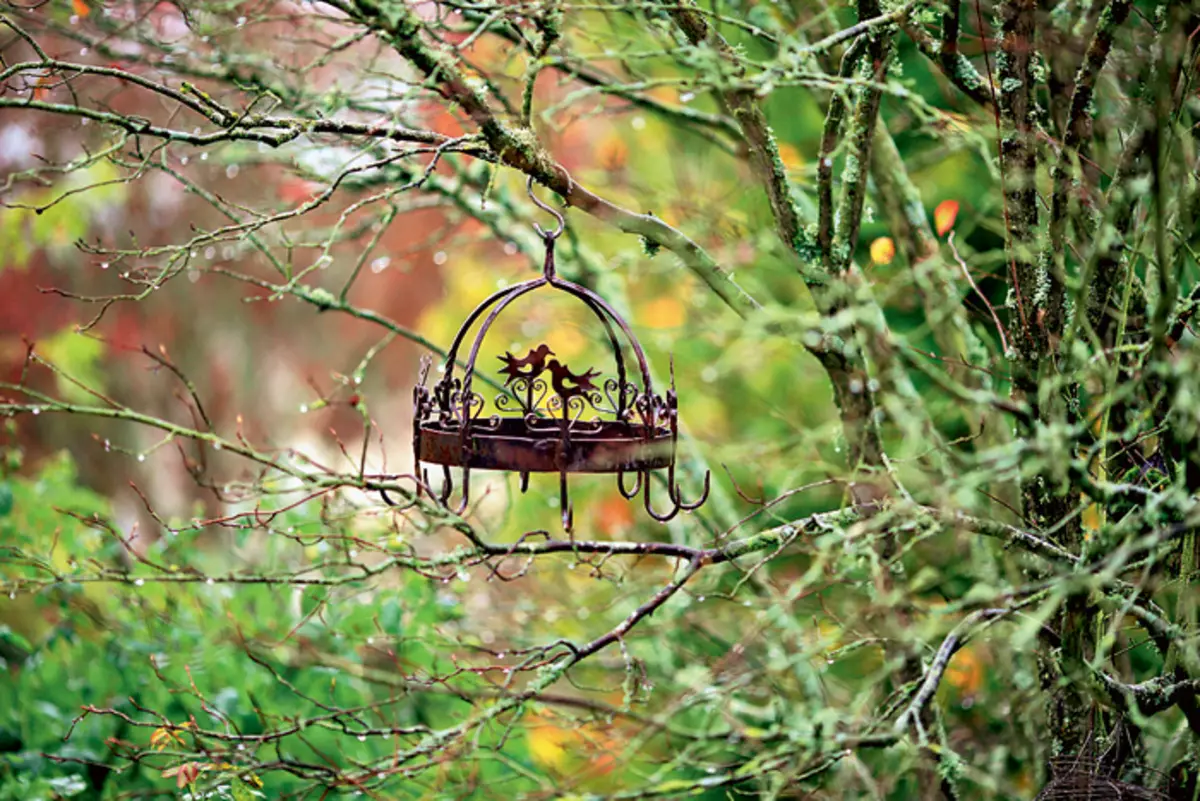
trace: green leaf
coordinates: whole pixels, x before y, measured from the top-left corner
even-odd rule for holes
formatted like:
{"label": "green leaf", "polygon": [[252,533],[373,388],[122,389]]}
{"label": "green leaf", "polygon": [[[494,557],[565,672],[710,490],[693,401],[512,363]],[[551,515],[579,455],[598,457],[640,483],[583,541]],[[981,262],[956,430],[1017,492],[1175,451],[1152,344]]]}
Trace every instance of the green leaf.
{"label": "green leaf", "polygon": [[76,332],[72,329],[64,329],[51,337],[38,343],[37,351],[66,374],[57,376],[58,392],[69,401],[82,402],[94,397],[80,386],[67,378],[69,376],[85,386],[100,390],[103,385],[103,373],[100,368],[100,360],[104,352],[104,345],[99,340]]}
{"label": "green leaf", "polygon": [[32,652],[33,648],[32,644],[23,636],[17,632],[11,629],[8,625],[0,624],[0,643],[5,643],[27,653]]}
{"label": "green leaf", "polygon": [[251,801],[258,798],[266,798],[264,794],[258,791],[239,778],[234,780],[230,788],[231,795],[234,801]]}
{"label": "green leaf", "polygon": [[26,229],[26,222],[32,214],[26,210],[18,208],[0,209],[0,272],[10,266],[22,270],[27,264],[31,251],[30,237]]}
{"label": "green leaf", "polygon": [[0,517],[4,517],[11,513],[14,505],[14,493],[11,485],[7,482],[0,482]]}
{"label": "green leaf", "polygon": [[303,590],[301,601],[301,612],[304,617],[308,617],[316,613],[327,601],[329,596],[329,592],[326,588],[319,586],[308,586]]}

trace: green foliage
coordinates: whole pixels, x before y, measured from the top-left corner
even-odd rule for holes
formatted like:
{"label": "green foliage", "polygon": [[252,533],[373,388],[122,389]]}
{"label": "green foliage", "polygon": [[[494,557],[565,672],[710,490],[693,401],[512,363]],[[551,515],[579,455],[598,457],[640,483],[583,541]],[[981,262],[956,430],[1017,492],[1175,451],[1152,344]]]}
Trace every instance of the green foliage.
{"label": "green foliage", "polygon": [[62,370],[62,374],[56,376],[58,395],[72,401],[85,401],[94,397],[86,388],[103,390],[104,380],[101,362],[104,352],[104,344],[99,339],[81,334],[69,327],[38,343],[37,348],[39,354]]}
{"label": "green foliage", "polygon": [[96,216],[110,206],[123,204],[126,196],[124,184],[118,180],[120,172],[107,161],[97,161],[67,172],[63,181],[52,188],[23,194],[19,199],[19,203],[0,208],[0,271],[9,268],[23,269],[36,249],[45,249],[61,254],[68,252],[77,241],[86,237],[92,229]]}
{"label": "green foliage", "polygon": [[[261,778],[242,766],[274,742],[255,739],[273,719],[295,721],[303,739],[280,747],[323,752],[346,751],[348,759],[367,759],[383,745],[353,734],[365,721],[321,721],[323,705],[362,706],[387,695],[368,679],[374,658],[386,654],[417,675],[432,675],[449,668],[436,629],[462,615],[456,602],[420,579],[366,593],[358,583],[304,589],[297,605],[290,589],[247,583],[173,585],[140,577],[146,569],[128,563],[126,549],[96,529],[110,530],[106,501],[77,485],[69,458],[61,456],[47,463],[34,478],[10,478],[14,501],[11,513],[0,518],[0,539],[9,558],[0,559],[0,648],[5,670],[0,679],[0,797],[33,798],[37,792],[77,793],[116,782],[125,790],[172,787],[182,766],[197,765],[197,779],[188,787],[196,798],[233,799],[279,796],[300,785],[283,773]],[[394,697],[385,704],[399,725],[412,725],[444,715],[455,701]],[[146,752],[140,766],[109,775],[113,737]],[[158,542],[145,557],[160,562],[198,553],[182,534],[177,542]],[[236,736],[225,742],[191,737],[191,721],[215,719]],[[292,510],[279,521],[299,537],[319,524],[304,510]],[[54,590],[30,593],[24,583],[51,569],[62,578]],[[121,577],[113,589],[82,580],[97,563]],[[344,661],[326,666],[310,664],[311,654],[343,654]],[[284,557],[277,544],[268,547],[265,564]],[[156,745],[153,733],[164,726],[173,734]],[[344,642],[377,644],[346,653]],[[72,726],[73,719],[94,706],[103,708]],[[89,566],[74,561],[86,553]],[[188,756],[202,742],[205,751]],[[262,665],[247,662],[252,652]]]}
{"label": "green foliage", "polygon": [[[21,286],[29,263],[55,282],[27,316],[35,351],[0,323],[0,416],[11,417],[0,480],[0,798],[390,798],[1031,798],[1054,779],[1051,758],[1075,752],[1129,755],[1119,778],[1186,788],[1195,763],[1200,488],[1197,215],[1197,41],[1188,4],[1161,4],[1156,17],[1124,0],[1072,7],[998,0],[988,21],[967,4],[692,2],[414,4],[381,0],[255,7],[235,1],[64,3],[6,11],[4,113],[68,121],[0,189],[0,277]],[[408,383],[418,349],[440,356],[476,305],[539,274],[546,214],[524,195],[530,179],[559,198],[567,223],[556,250],[558,274],[598,293],[632,325],[662,403],[643,395],[627,419],[662,424],[674,389],[680,421],[674,476],[645,477],[653,509],[696,496],[711,470],[709,502],[660,525],[608,475],[571,475],[575,528],[562,533],[559,475],[471,472],[470,503],[454,512],[466,476],[413,462]],[[578,297],[545,286],[508,304],[479,341],[481,310],[457,354],[476,358],[471,387],[439,385],[457,404],[439,423],[487,429],[500,413],[498,357],[546,343],[563,365],[633,375],[642,364]],[[565,439],[538,443],[565,460],[606,400],[576,409],[548,388],[521,420],[577,417]],[[49,304],[76,303],[80,334]]]}

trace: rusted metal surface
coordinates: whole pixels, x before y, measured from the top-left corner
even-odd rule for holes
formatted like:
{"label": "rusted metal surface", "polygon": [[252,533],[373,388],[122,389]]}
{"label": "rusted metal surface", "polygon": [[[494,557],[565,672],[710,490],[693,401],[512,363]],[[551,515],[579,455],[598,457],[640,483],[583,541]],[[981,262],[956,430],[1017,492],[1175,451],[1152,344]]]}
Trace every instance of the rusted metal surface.
{"label": "rusted metal surface", "polygon": [[[558,228],[548,232],[535,225],[546,246],[546,257],[541,277],[495,292],[468,315],[449,349],[440,380],[426,387],[430,363],[426,360],[414,396],[413,450],[421,487],[430,487],[422,462],[442,466],[442,483],[435,497],[448,508],[462,514],[469,502],[471,469],[502,470],[520,473],[522,492],[527,488],[529,473],[558,473],[564,529],[571,530],[572,516],[567,477],[571,473],[616,473],[621,494],[632,500],[640,493],[647,513],[660,522],[699,507],[707,499],[711,476],[706,472],[699,500],[684,502],[674,473],[678,432],[677,403],[673,382],[664,395],[655,393],[645,353],[627,323],[607,302],[587,288],[559,278],[555,271],[554,244],[564,227],[563,217],[535,197],[530,183],[530,195],[536,205],[556,216]],[[499,357],[505,389],[491,401],[496,413],[483,414],[489,402],[472,388],[480,349],[497,317],[516,299],[544,287],[562,291],[580,300],[590,309],[606,333],[616,367],[616,377],[605,378],[591,366],[581,371],[564,363],[547,343],[536,345],[523,356],[508,352]],[[669,506],[664,513],[652,508],[650,470],[666,469]],[[454,488],[450,467],[461,468],[461,500],[450,503]],[[479,323],[462,369],[457,357],[467,335]],[[636,372],[632,377],[626,367],[623,341],[636,360]],[[625,474],[634,474],[634,489],[626,490]]]}
{"label": "rusted metal surface", "polygon": [[528,435],[524,419],[504,417],[495,431],[471,431],[465,454],[461,449],[461,438],[458,428],[444,429],[435,421],[420,428],[419,457],[422,462],[479,469],[532,473],[553,473],[564,469],[569,473],[615,473],[668,468],[672,461],[672,437],[670,429],[661,426],[651,434],[641,425],[619,422],[604,422],[598,431],[576,433],[565,441],[556,435],[533,439]]}

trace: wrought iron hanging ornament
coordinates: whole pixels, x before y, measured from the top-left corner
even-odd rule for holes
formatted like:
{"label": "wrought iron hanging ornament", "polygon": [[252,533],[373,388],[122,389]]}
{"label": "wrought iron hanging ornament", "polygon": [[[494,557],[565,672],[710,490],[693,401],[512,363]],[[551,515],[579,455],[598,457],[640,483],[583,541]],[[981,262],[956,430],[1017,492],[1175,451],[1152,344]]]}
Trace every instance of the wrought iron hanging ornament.
{"label": "wrought iron hanging ornament", "polygon": [[[654,392],[647,357],[627,323],[603,298],[586,288],[556,276],[554,246],[566,224],[561,214],[535,196],[532,177],[526,186],[533,203],[556,218],[557,227],[549,232],[534,224],[546,247],[542,276],[504,289],[488,297],[467,316],[448,351],[441,378],[430,388],[425,387],[431,361],[425,359],[414,395],[413,446],[419,493],[430,484],[422,462],[441,466],[444,481],[434,497],[445,507],[461,515],[469,503],[471,469],[501,470],[519,473],[521,492],[527,491],[530,473],[558,473],[563,528],[572,531],[573,509],[569,496],[568,473],[616,473],[619,492],[630,501],[642,493],[644,508],[653,519],[663,522],[699,507],[708,498],[711,475],[706,470],[700,499],[685,503],[675,476],[678,432],[677,405],[672,362],[671,383],[664,398]],[[577,370],[562,362],[548,344],[539,344],[522,357],[508,352],[500,357],[503,388],[493,401],[498,413],[484,416],[485,398],[472,389],[481,347],[497,318],[514,300],[543,287],[560,290],[582,301],[604,327],[616,367],[616,377],[603,378],[595,369]],[[664,513],[654,509],[651,499],[651,471],[666,468],[670,506]],[[457,357],[470,329],[483,316],[459,375]],[[627,373],[621,335],[636,358],[638,375],[631,378]],[[461,498],[454,504],[451,467],[462,468]],[[628,473],[634,474],[632,489],[625,486]]]}

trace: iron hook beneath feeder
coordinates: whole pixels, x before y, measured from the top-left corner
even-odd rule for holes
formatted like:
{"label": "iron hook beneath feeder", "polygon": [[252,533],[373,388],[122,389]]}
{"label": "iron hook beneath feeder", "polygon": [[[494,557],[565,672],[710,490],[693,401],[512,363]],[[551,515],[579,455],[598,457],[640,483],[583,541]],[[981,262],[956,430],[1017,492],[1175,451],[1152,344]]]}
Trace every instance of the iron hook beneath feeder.
{"label": "iron hook beneath feeder", "polygon": [[643,474],[640,470],[635,472],[636,483],[633,490],[625,490],[625,471],[618,471],[617,476],[617,482],[619,491],[626,500],[634,500],[642,489],[643,479]]}
{"label": "iron hook beneath feeder", "polygon": [[[673,489],[672,500],[684,511],[694,511],[703,505],[707,500],[710,493],[711,483],[711,472],[706,470],[704,475],[702,492],[700,496],[696,501],[690,502],[683,501],[680,486],[678,482],[673,483]],[[673,474],[674,468],[672,465],[671,471]]]}

